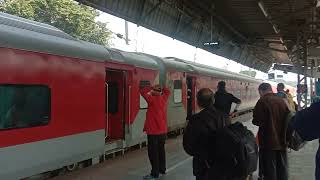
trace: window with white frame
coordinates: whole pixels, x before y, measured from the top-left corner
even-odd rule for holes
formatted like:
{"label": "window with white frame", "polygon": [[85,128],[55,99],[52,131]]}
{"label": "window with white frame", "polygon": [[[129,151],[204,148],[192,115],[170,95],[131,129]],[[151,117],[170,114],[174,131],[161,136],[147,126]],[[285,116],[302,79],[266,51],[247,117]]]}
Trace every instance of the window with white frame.
{"label": "window with white frame", "polygon": [[[139,105],[140,103],[140,109],[147,109],[148,107],[148,105],[146,101],[142,95],[140,93],[140,100]],[[150,86],[150,81],[143,80],[141,81],[140,82],[140,89],[146,87],[146,86]]]}
{"label": "window with white frame", "polygon": [[173,91],[174,97],[174,103],[181,103],[182,101],[182,81],[180,80],[174,80],[174,93]]}

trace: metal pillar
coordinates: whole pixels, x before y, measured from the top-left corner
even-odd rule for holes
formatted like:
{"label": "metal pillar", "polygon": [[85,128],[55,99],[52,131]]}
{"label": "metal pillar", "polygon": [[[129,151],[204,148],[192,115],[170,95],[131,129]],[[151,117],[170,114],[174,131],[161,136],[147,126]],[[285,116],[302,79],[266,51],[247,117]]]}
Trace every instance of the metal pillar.
{"label": "metal pillar", "polygon": [[125,21],[125,41],[128,46],[129,44],[129,38],[128,35],[129,37],[128,28],[128,21]]}
{"label": "metal pillar", "polygon": [[307,107],[307,93],[305,93],[301,92],[302,87],[301,89],[301,87],[306,84],[307,77],[306,76],[302,74],[298,74],[298,85],[300,85],[300,91],[298,91],[297,96],[297,98],[299,109],[303,109]]}
{"label": "metal pillar", "polygon": [[311,74],[310,81],[310,99],[311,101],[314,95],[314,60],[311,60],[310,63],[311,69],[310,70]]}
{"label": "metal pillar", "polygon": [[[320,94],[317,89],[317,86],[315,86],[316,94],[316,96],[320,96]],[[316,83],[319,83],[320,82],[320,78],[316,78]]]}
{"label": "metal pillar", "polygon": [[[297,44],[297,46],[300,52],[299,52],[301,59],[302,57],[303,63],[299,68],[298,81],[298,86],[300,86],[300,88],[298,92],[297,93],[297,98],[299,109],[303,109],[307,107],[308,105],[308,88],[304,90],[303,90],[304,88],[303,87],[307,85],[307,79],[308,63],[307,46],[307,42],[305,39],[302,44],[302,52],[300,49],[300,43]],[[303,55],[303,56],[300,55],[304,54]],[[300,59],[297,60],[300,61]],[[299,38],[298,41],[299,43]],[[303,65],[303,69],[302,67]]]}

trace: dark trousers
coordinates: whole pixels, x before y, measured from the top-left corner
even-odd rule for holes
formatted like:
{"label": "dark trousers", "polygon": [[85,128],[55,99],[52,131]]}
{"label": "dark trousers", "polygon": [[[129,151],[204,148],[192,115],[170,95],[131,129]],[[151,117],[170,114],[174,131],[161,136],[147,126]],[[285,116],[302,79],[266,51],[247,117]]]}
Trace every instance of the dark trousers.
{"label": "dark trousers", "polygon": [[166,170],[166,164],[165,149],[164,144],[165,146],[166,135],[164,134],[162,135],[148,135],[148,154],[151,165],[152,166],[151,175],[155,177],[158,177],[160,172],[161,173],[164,174]]}
{"label": "dark trousers", "polygon": [[265,150],[260,150],[260,154],[259,167],[261,172],[258,174],[262,175],[261,179],[266,180],[288,180],[288,168],[287,155],[287,151],[285,150],[281,151]]}

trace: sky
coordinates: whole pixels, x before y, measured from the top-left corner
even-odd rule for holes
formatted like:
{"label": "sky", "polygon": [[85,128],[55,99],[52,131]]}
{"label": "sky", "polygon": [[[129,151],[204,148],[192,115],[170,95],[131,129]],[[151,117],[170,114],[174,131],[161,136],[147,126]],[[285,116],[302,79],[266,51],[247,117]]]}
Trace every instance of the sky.
{"label": "sky", "polygon": [[[126,51],[133,51],[142,52],[154,55],[161,57],[174,57],[203,64],[208,65],[215,67],[225,69],[234,72],[238,73],[242,70],[250,70],[250,68],[242,65],[236,62],[195,47],[169,37],[147,29],[132,23],[128,22],[129,45],[126,44],[124,39],[118,38],[115,34],[117,33],[125,35],[125,21],[122,19],[111,15],[106,13],[100,12],[102,14],[95,20],[108,23],[107,27],[114,33],[111,47]],[[280,71],[276,71],[277,74],[283,74],[285,79],[291,81],[296,81],[297,77],[296,75],[291,73],[285,74],[281,73]],[[256,79],[267,79],[267,74],[260,71],[254,70],[257,72]]]}

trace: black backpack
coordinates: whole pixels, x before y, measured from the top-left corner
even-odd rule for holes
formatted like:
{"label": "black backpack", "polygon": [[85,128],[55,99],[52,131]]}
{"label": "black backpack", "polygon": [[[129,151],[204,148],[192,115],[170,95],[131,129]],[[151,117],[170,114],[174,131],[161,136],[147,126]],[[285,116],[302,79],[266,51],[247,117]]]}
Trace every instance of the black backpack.
{"label": "black backpack", "polygon": [[212,159],[213,167],[221,173],[233,178],[242,177],[246,177],[257,170],[258,158],[258,147],[256,143],[256,139],[253,133],[240,123],[236,121],[236,123],[230,125],[216,131],[215,136],[215,149],[211,152],[214,152],[214,158]]}

